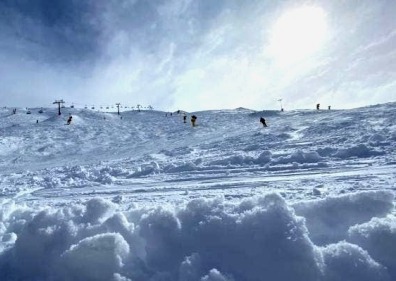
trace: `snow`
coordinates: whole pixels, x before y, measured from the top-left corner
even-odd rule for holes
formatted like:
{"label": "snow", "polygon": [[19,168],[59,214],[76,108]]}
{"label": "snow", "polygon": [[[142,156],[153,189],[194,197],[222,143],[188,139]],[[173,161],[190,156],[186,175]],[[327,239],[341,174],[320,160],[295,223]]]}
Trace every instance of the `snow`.
{"label": "snow", "polygon": [[[30,109],[31,114],[20,108],[14,116],[11,108],[0,108],[0,280],[189,280],[193,281],[308,280],[396,280],[396,256],[393,245],[396,241],[395,195],[396,153],[395,102],[350,110],[255,111],[244,109],[193,112],[197,117],[197,128],[183,122],[182,115],[165,116],[165,111],[127,111],[117,114],[74,108],[62,108],[62,115],[57,116],[57,109],[45,108],[43,114],[38,109]],[[260,116],[265,117],[269,127],[263,128],[259,121]],[[72,125],[65,125],[70,113],[73,117]]]}

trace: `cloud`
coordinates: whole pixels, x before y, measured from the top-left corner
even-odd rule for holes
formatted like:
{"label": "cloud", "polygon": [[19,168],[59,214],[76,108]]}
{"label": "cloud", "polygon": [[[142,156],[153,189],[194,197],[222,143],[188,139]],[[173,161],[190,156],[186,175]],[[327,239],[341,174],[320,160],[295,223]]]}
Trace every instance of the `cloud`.
{"label": "cloud", "polygon": [[50,6],[44,1],[20,3],[9,2],[0,4],[5,16],[0,21],[0,34],[3,40],[0,44],[1,78],[2,103],[26,106],[30,103],[45,105],[56,96],[73,103],[102,105],[120,102],[126,105],[143,104],[166,110],[182,108],[189,111],[212,108],[233,108],[241,106],[257,109],[278,107],[277,100],[282,96],[286,108],[297,107],[306,107],[319,101],[332,101],[333,107],[350,107],[392,100],[394,74],[388,62],[394,57],[390,48],[393,39],[390,26],[383,31],[385,25],[392,25],[390,12],[381,17],[381,21],[376,20],[385,9],[385,4],[365,2],[354,8],[345,3],[328,3],[320,0],[317,5],[323,7],[328,19],[330,38],[315,55],[283,68],[277,67],[274,56],[267,52],[272,28],[277,20],[283,13],[304,3],[286,2],[279,5],[269,1],[241,3],[237,1],[158,1],[124,0],[120,1],[60,1]]}

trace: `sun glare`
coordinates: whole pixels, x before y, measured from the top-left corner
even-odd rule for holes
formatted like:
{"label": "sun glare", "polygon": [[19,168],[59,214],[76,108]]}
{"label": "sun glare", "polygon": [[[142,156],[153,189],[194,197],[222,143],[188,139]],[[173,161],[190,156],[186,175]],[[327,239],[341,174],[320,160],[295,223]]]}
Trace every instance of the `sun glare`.
{"label": "sun glare", "polygon": [[299,61],[306,58],[315,53],[323,44],[326,34],[326,17],[323,9],[316,7],[303,7],[288,11],[281,16],[277,21],[274,26],[271,33],[270,44],[269,50],[272,56],[282,65],[288,65]]}

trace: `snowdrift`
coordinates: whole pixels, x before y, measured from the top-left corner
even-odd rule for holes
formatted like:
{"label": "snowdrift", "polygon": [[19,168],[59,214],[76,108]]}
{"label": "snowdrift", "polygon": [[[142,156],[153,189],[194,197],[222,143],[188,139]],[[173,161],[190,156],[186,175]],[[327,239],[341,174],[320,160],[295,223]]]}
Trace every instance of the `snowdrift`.
{"label": "snowdrift", "polygon": [[392,192],[375,191],[303,202],[291,206],[279,194],[273,193],[244,200],[234,205],[221,198],[210,200],[198,199],[181,206],[171,205],[153,208],[140,207],[132,203],[127,204],[127,208],[121,208],[118,204],[98,198],[91,199],[84,203],[58,208],[45,207],[39,210],[9,202],[3,202],[1,210],[0,236],[2,243],[0,255],[0,280],[228,280],[294,280],[298,281],[343,280],[355,281],[392,280],[396,278],[396,255],[392,248],[396,238],[394,210],[393,203],[394,196]]}

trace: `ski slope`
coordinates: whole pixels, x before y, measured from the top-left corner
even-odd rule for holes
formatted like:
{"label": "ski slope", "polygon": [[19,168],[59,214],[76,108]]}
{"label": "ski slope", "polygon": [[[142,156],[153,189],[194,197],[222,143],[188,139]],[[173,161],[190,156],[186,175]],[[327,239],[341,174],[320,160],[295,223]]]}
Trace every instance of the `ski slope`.
{"label": "ski slope", "polygon": [[[20,108],[14,115],[11,108],[0,108],[0,280],[303,280],[396,280],[396,251],[389,252],[386,245],[396,242],[396,225],[394,205],[396,170],[396,102],[349,110],[252,111],[244,108],[195,112],[198,127],[183,122],[183,115],[174,113],[170,117],[159,111],[125,111],[120,114],[65,107],[59,117],[56,109],[30,109],[31,114]],[[262,115],[269,126],[264,129],[259,121]],[[65,124],[70,114],[74,117],[70,126]]]}

